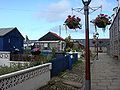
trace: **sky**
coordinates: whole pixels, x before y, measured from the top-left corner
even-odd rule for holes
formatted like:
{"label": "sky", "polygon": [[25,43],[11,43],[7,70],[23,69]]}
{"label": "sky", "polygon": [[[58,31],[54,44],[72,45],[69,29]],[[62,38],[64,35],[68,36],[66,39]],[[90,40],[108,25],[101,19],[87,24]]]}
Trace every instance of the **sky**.
{"label": "sky", "polygon": [[[30,40],[37,40],[41,37],[43,36],[50,31],[56,33],[62,37],[64,38],[68,36],[69,35],[74,39],[83,39],[85,38],[84,21],[85,18],[83,12],[84,12],[83,10],[80,12],[72,11],[71,8],[74,8],[76,11],[76,8],[83,8],[83,5],[82,0],[0,0],[0,28],[4,28],[17,27],[23,36],[24,37],[27,35]],[[112,9],[118,5],[117,0],[91,0],[91,2],[89,6],[92,8],[99,7],[102,5],[102,9],[99,9],[92,13],[91,14],[92,10],[90,8],[89,21],[90,21],[94,19],[101,13],[102,13],[106,14],[110,16],[114,13]],[[64,22],[68,15],[74,15],[81,18],[82,29],[73,30],[69,29],[66,30],[64,25]],[[111,26],[107,26],[105,32],[102,31],[102,29],[98,29],[99,37],[100,38],[109,38],[109,27]],[[95,31],[94,26],[91,22],[90,24],[89,37],[92,38],[93,38],[93,34]],[[61,34],[60,32],[61,30]]]}

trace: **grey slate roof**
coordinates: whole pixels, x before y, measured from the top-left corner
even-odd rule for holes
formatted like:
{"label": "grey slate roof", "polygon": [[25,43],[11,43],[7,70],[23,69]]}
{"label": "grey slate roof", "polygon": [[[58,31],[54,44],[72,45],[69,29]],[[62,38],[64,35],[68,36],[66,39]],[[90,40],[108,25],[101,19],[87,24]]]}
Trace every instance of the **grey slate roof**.
{"label": "grey slate roof", "polygon": [[[110,41],[110,39],[98,39],[98,42],[99,40],[98,45],[98,46],[102,45],[103,47],[107,47],[105,46],[109,45]],[[85,46],[85,39],[72,39],[81,43]],[[89,39],[89,43],[90,47],[94,47],[93,40],[94,39]],[[99,43],[101,40],[102,42],[103,43]]]}
{"label": "grey slate roof", "polygon": [[0,28],[0,36],[3,36],[12,31],[14,28]]}

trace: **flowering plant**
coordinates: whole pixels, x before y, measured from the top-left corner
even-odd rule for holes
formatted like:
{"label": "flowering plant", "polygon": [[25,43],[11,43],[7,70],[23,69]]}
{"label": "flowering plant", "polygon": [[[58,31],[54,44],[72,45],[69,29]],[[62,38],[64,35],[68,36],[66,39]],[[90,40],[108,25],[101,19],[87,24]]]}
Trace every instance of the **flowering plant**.
{"label": "flowering plant", "polygon": [[67,25],[69,29],[74,29],[78,28],[81,29],[82,25],[80,23],[81,19],[79,17],[75,17],[75,15],[71,16],[72,15],[68,15],[68,17],[65,21],[65,23],[64,21],[65,25]]}
{"label": "flowering plant", "polygon": [[111,24],[111,18],[109,17],[107,16],[109,15],[101,14],[97,16],[96,19],[95,19],[91,22],[95,24],[95,26],[97,26],[99,28],[105,28],[106,26]]}

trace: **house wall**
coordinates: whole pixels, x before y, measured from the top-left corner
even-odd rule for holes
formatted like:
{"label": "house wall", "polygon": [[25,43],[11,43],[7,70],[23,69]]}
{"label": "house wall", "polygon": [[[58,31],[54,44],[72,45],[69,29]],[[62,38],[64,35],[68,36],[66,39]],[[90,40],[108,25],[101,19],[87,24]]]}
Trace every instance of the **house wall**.
{"label": "house wall", "polygon": [[43,42],[37,42],[35,43],[35,47],[37,47],[41,49],[42,50],[44,50],[46,46],[47,47],[50,49],[55,48],[57,51],[64,50],[64,46],[66,46],[61,44],[66,42],[59,42],[55,41],[51,42],[47,42],[41,41]]}
{"label": "house wall", "polygon": [[19,49],[21,54],[22,52],[23,54],[23,41],[24,39],[19,32],[20,31],[14,30],[4,36],[3,39],[3,51],[10,51],[11,52],[15,50],[15,48]]}
{"label": "house wall", "polygon": [[115,56],[116,57],[117,56],[120,60],[120,9],[119,9],[114,19],[110,28],[110,54],[113,58]]}
{"label": "house wall", "polygon": [[3,49],[3,39],[4,38],[0,37],[0,51],[4,50]]}
{"label": "house wall", "polygon": [[[99,43],[98,41],[98,47],[102,47],[103,52],[107,52],[107,47],[108,47],[110,42],[109,39],[104,38],[106,39],[102,38],[104,39],[98,38]],[[93,41],[93,39],[90,39],[89,42],[89,44],[91,51],[95,51]],[[85,39],[74,39],[76,40],[83,44],[85,47]],[[102,41],[102,43],[99,42]]]}

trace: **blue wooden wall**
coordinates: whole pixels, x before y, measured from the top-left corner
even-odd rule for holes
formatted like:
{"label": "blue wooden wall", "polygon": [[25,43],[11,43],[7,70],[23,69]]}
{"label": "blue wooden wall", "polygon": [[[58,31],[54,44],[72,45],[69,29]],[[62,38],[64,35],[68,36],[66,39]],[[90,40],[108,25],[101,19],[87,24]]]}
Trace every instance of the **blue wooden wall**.
{"label": "blue wooden wall", "polygon": [[4,50],[3,49],[3,39],[4,38],[0,37],[0,51]]}
{"label": "blue wooden wall", "polygon": [[11,52],[15,50],[15,48],[19,49],[21,54],[22,52],[23,54],[23,43],[24,39],[20,32],[16,29],[18,28],[14,28],[14,30],[13,30],[2,37],[0,37],[0,50],[3,51],[10,51]]}

